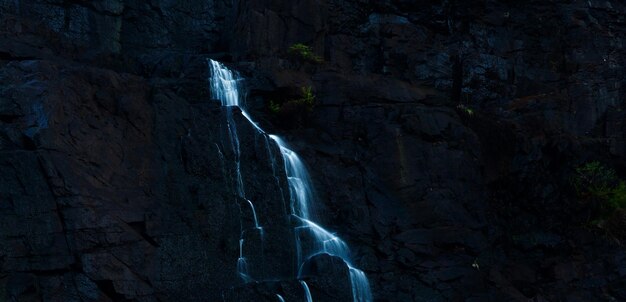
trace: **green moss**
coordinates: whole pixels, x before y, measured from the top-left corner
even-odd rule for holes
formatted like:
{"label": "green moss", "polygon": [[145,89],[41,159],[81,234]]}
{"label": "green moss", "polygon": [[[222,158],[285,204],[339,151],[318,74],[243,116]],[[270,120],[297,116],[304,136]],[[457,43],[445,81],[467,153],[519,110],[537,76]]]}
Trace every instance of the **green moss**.
{"label": "green moss", "polygon": [[473,109],[462,104],[458,104],[460,105],[457,105],[457,109],[469,116],[473,116],[475,112],[474,111]]}
{"label": "green moss", "polygon": [[303,108],[310,113],[314,108],[316,104],[316,97],[313,91],[311,86],[306,86],[301,88],[301,96],[300,98],[288,100],[281,103],[275,102],[274,100],[270,100],[268,104],[268,108],[271,113],[276,114],[282,113],[284,108]]}
{"label": "green moss", "polygon": [[307,86],[309,87],[301,87],[302,98],[294,100],[292,101],[305,106],[306,110],[308,111],[312,111],[315,105],[315,99],[316,97],[312,91],[312,86]]}
{"label": "green moss", "polygon": [[299,58],[300,59],[314,63],[318,63],[318,64],[323,62],[323,59],[319,56],[316,55],[313,51],[310,46],[301,43],[297,43],[290,46],[288,50],[289,54],[290,54]]}
{"label": "green moss", "polygon": [[619,178],[614,170],[605,166],[598,162],[594,161],[578,167],[572,181],[578,195],[580,199],[586,203],[592,211],[587,226],[600,231],[606,236],[619,244],[626,244],[626,181]]}
{"label": "green moss", "polygon": [[622,181],[620,181],[618,185],[611,190],[607,200],[611,207],[615,209],[626,209],[626,182]]}
{"label": "green moss", "polygon": [[271,113],[276,114],[280,112],[281,106],[281,105],[272,100],[269,101],[269,105],[268,107]]}
{"label": "green moss", "polygon": [[573,180],[573,184],[578,195],[582,197],[592,198],[598,200],[603,201],[608,208],[612,210],[617,209],[626,209],[626,182],[618,178],[614,170],[605,166],[598,162],[594,161],[586,164],[576,169],[576,174]]}
{"label": "green moss", "polygon": [[594,161],[585,164],[575,169],[575,174],[572,180],[573,185],[579,198],[587,202],[595,208],[594,213],[587,225],[602,229],[616,238],[622,237],[626,230],[623,222],[626,211],[626,181],[619,179],[614,169],[605,166],[599,162]]}
{"label": "green moss", "polygon": [[597,161],[593,161],[576,168],[576,173],[573,180],[573,184],[578,194],[583,196],[588,195],[595,198],[606,199],[608,198],[612,190],[618,182],[618,179],[614,170],[603,165]]}

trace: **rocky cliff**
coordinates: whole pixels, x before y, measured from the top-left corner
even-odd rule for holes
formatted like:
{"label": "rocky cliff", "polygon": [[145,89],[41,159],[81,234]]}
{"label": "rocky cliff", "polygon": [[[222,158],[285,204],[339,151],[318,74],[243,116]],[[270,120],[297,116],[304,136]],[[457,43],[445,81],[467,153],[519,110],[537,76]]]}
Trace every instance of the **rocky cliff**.
{"label": "rocky cliff", "polygon": [[[626,177],[625,77],[626,5],[620,1],[482,1],[334,0],[260,1],[0,0],[0,301],[276,301],[268,295],[280,287],[288,301],[305,301],[300,288],[287,277],[273,283],[243,284],[235,273],[241,224],[250,224],[241,201],[234,197],[229,164],[235,158],[224,147],[224,111],[210,96],[206,58],[219,59],[246,77],[248,110],[264,128],[283,135],[308,165],[319,199],[316,210],[321,224],[346,239],[356,264],[368,275],[376,301],[626,301],[626,254],[621,243],[626,239],[589,225],[590,208],[570,188],[574,168],[590,161],[601,161]],[[241,161],[250,195],[254,196],[260,220],[277,221],[284,213],[272,206],[283,187],[275,182],[267,151],[251,125],[236,116],[242,147]],[[310,87],[316,99],[312,110],[275,112],[269,104],[299,98],[303,87]],[[320,278],[311,288],[316,301],[339,301],[345,286],[333,279]],[[282,261],[292,258],[290,249],[273,246],[274,262],[263,264],[267,277],[291,275]],[[319,60],[306,60],[288,50],[297,43],[307,45]],[[332,256],[312,264],[318,271],[332,271]]]}

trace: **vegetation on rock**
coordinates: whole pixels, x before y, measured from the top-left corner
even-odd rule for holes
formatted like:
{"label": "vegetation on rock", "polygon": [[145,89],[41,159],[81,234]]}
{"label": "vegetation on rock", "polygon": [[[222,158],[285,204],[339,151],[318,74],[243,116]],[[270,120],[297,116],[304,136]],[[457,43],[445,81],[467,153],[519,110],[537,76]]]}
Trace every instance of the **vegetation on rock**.
{"label": "vegetation on rock", "polygon": [[301,87],[302,97],[298,99],[290,101],[292,102],[303,106],[308,111],[312,111],[315,105],[315,98],[316,98],[313,92],[312,93],[312,88],[313,87],[310,86],[306,87]]}
{"label": "vegetation on rock", "polygon": [[590,224],[599,227],[620,241],[626,239],[626,182],[618,177],[615,170],[604,165],[597,161],[593,161],[576,168],[575,175],[572,180],[573,185],[579,198],[595,206],[595,214]]}
{"label": "vegetation on rock", "polygon": [[277,103],[273,100],[269,100],[268,108],[271,113],[273,114],[277,114],[280,112],[281,106],[281,105]]}
{"label": "vegetation on rock", "polygon": [[463,104],[458,104],[456,108],[465,114],[469,116],[475,115],[474,114],[474,110],[471,108]]}
{"label": "vegetation on rock", "polygon": [[291,127],[300,127],[307,118],[307,115],[312,112],[316,104],[316,97],[311,86],[304,86],[300,88],[299,98],[284,100],[282,102],[273,100],[269,100],[268,107],[269,112],[275,116],[280,124]]}
{"label": "vegetation on rock", "polygon": [[603,165],[600,162],[594,161],[576,168],[576,174],[573,180],[573,184],[579,196],[604,201],[604,206],[609,210],[621,209],[626,208],[626,182],[618,178],[614,170]]}
{"label": "vegetation on rock", "polygon": [[276,114],[280,113],[287,108],[296,107],[303,109],[309,112],[313,110],[316,104],[316,97],[312,90],[312,86],[302,86],[301,89],[301,96],[300,98],[288,100],[281,103],[279,103],[273,100],[269,100],[268,108],[271,113]]}
{"label": "vegetation on rock", "polygon": [[290,46],[288,50],[289,54],[298,58],[302,60],[307,61],[318,64],[323,62],[323,59],[319,56],[315,54],[310,46],[301,43],[297,43]]}

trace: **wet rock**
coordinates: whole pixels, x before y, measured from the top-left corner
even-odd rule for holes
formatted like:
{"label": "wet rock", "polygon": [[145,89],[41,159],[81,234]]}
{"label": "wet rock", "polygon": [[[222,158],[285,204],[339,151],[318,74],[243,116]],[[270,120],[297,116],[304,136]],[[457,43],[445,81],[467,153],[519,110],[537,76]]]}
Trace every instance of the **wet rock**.
{"label": "wet rock", "polygon": [[225,291],[223,298],[226,302],[253,301],[281,301],[280,297],[286,301],[306,301],[306,297],[304,289],[300,281],[296,280],[291,281],[284,281],[280,282],[276,281],[254,282],[245,284]]}
{"label": "wet rock", "polygon": [[306,282],[311,290],[311,294],[314,299],[318,299],[322,301],[347,301],[352,300],[352,289],[348,264],[342,258],[325,254],[320,254],[312,257],[305,262],[301,268],[300,275]]}
{"label": "wet rock", "polygon": [[[241,136],[241,169],[248,175],[243,184],[265,233],[263,241],[246,201],[232,195],[235,156],[223,125],[227,114],[208,96],[206,56],[230,62],[248,78],[250,112],[267,128],[286,136],[310,169],[318,195],[315,211],[321,224],[346,239],[354,264],[365,269],[379,301],[551,301],[561,299],[573,301],[624,300],[624,252],[604,235],[585,228],[589,212],[572,191],[568,181],[574,167],[595,159],[611,164],[624,176],[624,4],[619,1],[531,1],[522,5],[508,1],[452,1],[415,3],[403,0],[241,1],[0,1],[0,221],[0,297],[22,301],[219,300],[223,295],[230,301],[277,301],[277,293],[289,301],[304,301],[303,286],[297,280],[285,183],[277,182],[269,162],[278,152],[236,110],[233,116]],[[306,276],[315,300],[346,301],[345,265],[322,255],[309,263],[318,273]],[[313,86],[317,104],[306,122],[289,127],[273,122],[265,106],[272,97],[293,97],[301,86]],[[320,64],[296,63],[285,55],[293,43],[306,43],[325,61]],[[252,274],[262,281],[280,276],[284,280],[243,283],[236,270],[241,236]]]}

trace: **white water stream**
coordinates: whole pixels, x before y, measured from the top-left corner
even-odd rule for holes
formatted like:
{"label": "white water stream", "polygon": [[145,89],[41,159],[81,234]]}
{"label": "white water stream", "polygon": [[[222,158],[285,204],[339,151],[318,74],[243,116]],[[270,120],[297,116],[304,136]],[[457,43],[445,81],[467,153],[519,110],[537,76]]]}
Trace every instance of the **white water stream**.
{"label": "white water stream", "polygon": [[[235,178],[237,194],[248,202],[252,210],[255,226],[263,236],[262,228],[259,224],[253,202],[246,198],[240,162],[240,148],[236,125],[233,116],[232,107],[239,107],[243,115],[265,138],[267,143],[267,136],[278,145],[283,159],[289,190],[290,213],[300,221],[300,225],[294,229],[296,246],[297,262],[299,267],[312,256],[321,253],[325,253],[340,257],[349,265],[353,302],[369,302],[373,300],[368,280],[363,272],[351,266],[349,259],[349,249],[344,241],[312,221],[311,212],[311,207],[314,201],[313,186],[307,170],[303,162],[295,152],[288,148],[287,144],[279,137],[275,135],[267,135],[245,110],[241,103],[240,83],[242,79],[236,74],[217,61],[209,60],[211,75],[210,81],[212,98],[220,101],[227,111],[227,125],[231,147],[235,155]],[[249,282],[253,281],[248,273],[246,260],[243,250],[244,242],[243,233],[240,242],[240,253],[237,265],[237,269],[244,282]],[[309,288],[305,281],[299,281],[304,288],[307,302],[313,302]],[[302,242],[303,238],[313,238],[313,247],[307,247],[305,251]],[[268,152],[273,170],[276,171],[275,163],[268,143]],[[278,299],[282,300],[282,296],[278,295]]]}

